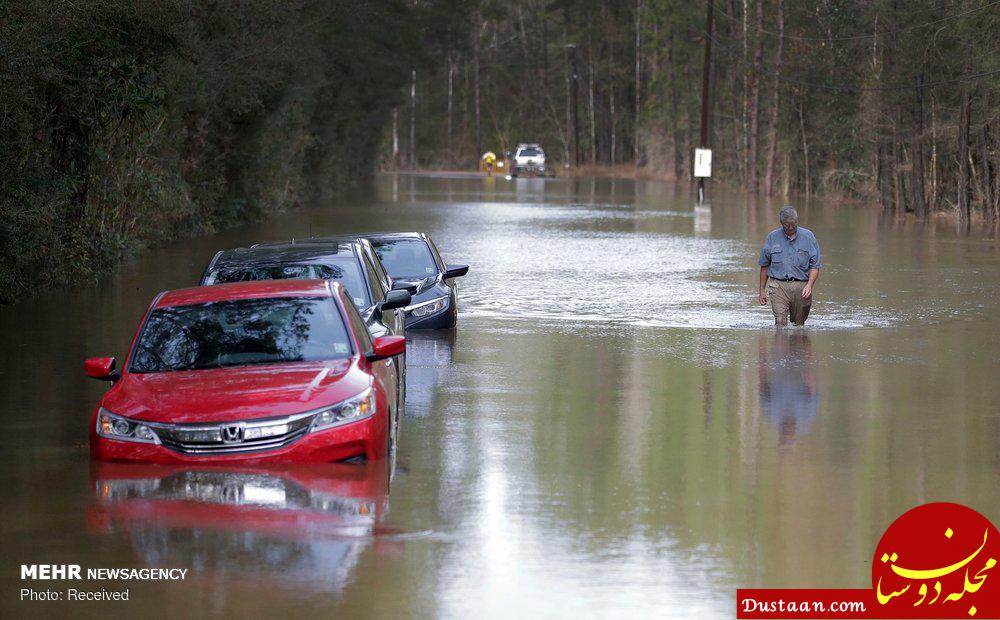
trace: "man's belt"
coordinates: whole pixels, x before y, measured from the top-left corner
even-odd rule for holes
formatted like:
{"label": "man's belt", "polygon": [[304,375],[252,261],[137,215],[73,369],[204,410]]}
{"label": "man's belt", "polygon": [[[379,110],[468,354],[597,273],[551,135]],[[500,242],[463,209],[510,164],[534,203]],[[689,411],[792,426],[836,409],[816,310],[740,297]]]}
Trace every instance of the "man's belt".
{"label": "man's belt", "polygon": [[780,278],[774,278],[772,277],[773,280],[785,282],[793,281],[800,282],[807,282],[807,280],[803,280],[792,278],[788,278],[784,279]]}

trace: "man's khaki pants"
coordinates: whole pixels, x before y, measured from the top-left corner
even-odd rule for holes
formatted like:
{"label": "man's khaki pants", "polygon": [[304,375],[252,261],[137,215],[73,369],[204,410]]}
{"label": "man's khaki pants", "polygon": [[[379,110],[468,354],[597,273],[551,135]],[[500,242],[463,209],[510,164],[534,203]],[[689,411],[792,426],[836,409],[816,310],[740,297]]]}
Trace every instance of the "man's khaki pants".
{"label": "man's khaki pants", "polygon": [[790,317],[793,324],[800,326],[804,324],[810,312],[812,301],[812,296],[806,299],[802,298],[802,291],[807,282],[801,281],[784,281],[768,278],[766,286],[767,295],[775,318],[775,324],[779,326],[787,326]]}

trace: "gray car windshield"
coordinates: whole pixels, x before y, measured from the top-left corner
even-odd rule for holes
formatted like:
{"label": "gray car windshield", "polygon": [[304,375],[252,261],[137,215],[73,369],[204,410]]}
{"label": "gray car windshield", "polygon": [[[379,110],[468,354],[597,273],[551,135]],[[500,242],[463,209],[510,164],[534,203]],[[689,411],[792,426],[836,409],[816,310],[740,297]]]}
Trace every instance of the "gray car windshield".
{"label": "gray car windshield", "polygon": [[208,285],[250,281],[292,279],[322,279],[339,281],[345,287],[355,303],[362,309],[371,305],[368,291],[360,267],[354,257],[326,264],[287,264],[224,268],[213,270],[205,280],[204,284]]}
{"label": "gray car windshield", "polygon": [[314,361],[349,357],[353,351],[347,329],[338,306],[332,299],[324,297],[293,297],[233,300],[160,308],[150,314],[137,340],[129,371],[135,373],[149,373],[303,361]]}
{"label": "gray car windshield", "polygon": [[437,274],[437,266],[426,243],[418,239],[391,239],[372,242],[377,254],[391,277],[396,278],[426,278]]}

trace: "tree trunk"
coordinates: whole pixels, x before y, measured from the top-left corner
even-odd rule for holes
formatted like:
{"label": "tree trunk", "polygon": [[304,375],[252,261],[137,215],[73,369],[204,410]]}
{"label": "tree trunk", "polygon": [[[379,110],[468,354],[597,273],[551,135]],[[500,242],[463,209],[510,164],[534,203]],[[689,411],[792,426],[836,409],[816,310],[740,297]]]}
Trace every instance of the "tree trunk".
{"label": "tree trunk", "polygon": [[[985,217],[989,220],[993,220],[993,202],[994,198],[992,194],[993,177],[995,173],[990,156],[988,147],[990,135],[990,128],[988,123],[984,123],[981,132],[982,139],[980,143],[980,155],[983,171],[983,208]],[[983,109],[990,109],[988,105]]]}
{"label": "tree trunk", "polygon": [[[876,153],[876,182],[883,214],[893,213],[898,208],[894,193],[894,161],[895,145],[888,129],[885,97],[877,92],[874,96],[876,103],[875,107]],[[881,85],[881,77],[884,67],[893,63],[893,44],[896,38],[890,30],[883,45],[879,47],[878,28],[878,20],[876,16],[873,38],[872,66],[876,84]]]}
{"label": "tree trunk", "polygon": [[[998,168],[996,158],[992,159],[994,185],[993,186],[993,218],[995,222],[1000,220],[1000,172],[998,172]],[[1000,145],[997,144],[997,140],[994,140],[993,149],[993,153],[1000,153]]]}
{"label": "tree trunk", "polygon": [[540,18],[542,25],[542,35],[541,48],[540,52],[542,57],[542,78],[543,92],[548,92],[548,16],[544,7],[541,10]]}
{"label": "tree trunk", "polygon": [[[741,98],[742,102],[742,119],[741,152],[742,160],[740,164],[743,173],[739,181],[741,185],[745,185],[746,179],[747,160],[746,155],[749,148],[749,119],[750,97],[750,82],[752,78],[752,72],[744,70],[743,74]],[[750,7],[749,0],[742,0],[742,36],[741,40],[742,46],[742,66],[748,66],[751,62],[749,55],[749,23]]]}
{"label": "tree trunk", "polygon": [[805,193],[807,197],[811,195],[811,177],[809,163],[809,156],[808,145],[804,121],[804,117],[801,102],[798,106],[798,114],[799,118],[803,149],[804,163],[805,181],[804,185],[805,189]]}
{"label": "tree trunk", "polygon": [[574,44],[571,49],[571,56],[572,60],[571,73],[572,80],[571,85],[571,106],[572,128],[573,152],[573,166],[580,166],[580,151],[578,107],[579,73],[577,50],[577,46]]}
{"label": "tree trunk", "polygon": [[[469,134],[469,94],[472,90],[470,87],[470,62],[466,59],[463,63],[463,78],[462,101],[462,107],[461,130],[463,141],[467,139]],[[480,155],[476,154],[477,159]]]}
{"label": "tree trunk", "polygon": [[789,195],[790,191],[790,156],[787,149],[784,154],[783,162],[782,181],[782,195],[786,197]]}
{"label": "tree trunk", "polygon": [[765,195],[771,196],[773,191],[773,177],[777,146],[777,130],[779,114],[780,94],[780,73],[782,60],[784,24],[784,0],[777,0],[778,18],[778,38],[775,56],[775,68],[772,89],[771,122],[764,187]]}
{"label": "tree trunk", "polygon": [[393,170],[398,169],[399,145],[398,122],[398,107],[394,107],[392,111],[392,153],[391,162]]}
{"label": "tree trunk", "polygon": [[616,164],[616,108],[614,82],[614,42],[610,44],[608,72],[609,104],[610,136],[610,165]]}
{"label": "tree trunk", "polygon": [[891,154],[892,156],[892,150],[890,147],[889,142],[884,135],[884,131],[880,126],[877,146],[876,179],[879,191],[880,201],[883,212],[888,213],[894,211],[896,206],[893,197],[893,185],[892,181],[893,175]]}
{"label": "tree trunk", "polygon": [[448,63],[448,84],[447,107],[447,145],[449,154],[454,152],[453,141],[453,110],[454,90],[453,86],[455,69],[455,61],[449,53],[447,61]]}
{"label": "tree trunk", "polygon": [[592,41],[588,48],[589,72],[589,109],[590,139],[591,155],[590,160],[591,164],[597,164],[597,137],[596,122],[595,99],[595,71],[593,49]]}
{"label": "tree trunk", "polygon": [[929,201],[928,210],[932,213],[937,210],[939,197],[938,192],[938,185],[937,170],[938,166],[937,147],[937,126],[936,97],[932,91],[931,98],[931,136],[930,177],[931,193]]}
{"label": "tree trunk", "polygon": [[416,69],[411,70],[411,111],[410,120],[409,153],[409,163],[411,168],[416,169],[416,163],[415,134],[416,110]]}
{"label": "tree trunk", "polygon": [[683,136],[679,124],[679,115],[680,111],[679,100],[680,95],[677,72],[674,62],[674,45],[673,32],[670,36],[670,46],[668,54],[668,59],[671,106],[671,134],[673,145],[673,164],[675,181],[679,181],[683,177],[684,161]]}
{"label": "tree trunk", "polygon": [[763,30],[763,0],[756,0],[756,33],[754,47],[754,62],[751,82],[748,147],[747,160],[747,182],[746,187],[749,192],[756,193],[758,188],[757,172],[759,104],[760,94],[760,85],[762,69],[762,39],[761,30]]}
{"label": "tree trunk", "polygon": [[474,71],[473,69],[474,93],[474,110],[475,126],[476,148],[476,157],[479,158],[483,152],[481,125],[480,84],[480,48],[481,26],[477,15],[475,22],[476,29],[475,33],[473,51]]}
{"label": "tree trunk", "polygon": [[906,192],[905,193],[904,162],[905,156],[901,135],[902,115],[901,106],[897,104],[893,126],[893,173],[894,201],[896,210],[900,213],[904,213],[907,209]]}
{"label": "tree trunk", "polygon": [[[744,115],[743,108],[744,101],[741,92],[745,71],[729,70],[726,73],[728,80],[729,102],[732,111],[731,126],[731,139],[726,142],[731,147],[733,167],[730,182],[742,187],[745,182],[743,152],[742,145],[744,134],[742,120]],[[741,37],[738,20],[728,20],[726,37],[739,41]],[[739,15],[737,0],[729,0],[728,13],[733,16]]]}
{"label": "tree trunk", "polygon": [[913,201],[913,207],[918,218],[927,218],[927,207],[924,192],[923,145],[923,74],[918,74],[915,79],[915,93],[913,113],[914,127],[914,133],[912,142],[911,189]]}
{"label": "tree trunk", "polygon": [[564,161],[567,168],[570,163],[570,141],[573,135],[572,116],[572,72],[570,60],[570,44],[568,43],[569,19],[567,15],[564,22],[564,34],[563,38],[564,62],[566,69],[566,76],[565,80],[566,88],[566,131],[567,139],[564,146]]}
{"label": "tree trunk", "polygon": [[633,158],[633,162],[637,167],[640,163],[640,142],[639,137],[641,102],[641,43],[642,11],[643,7],[642,0],[637,0],[636,17],[635,58],[635,105],[633,145],[634,149]]}
{"label": "tree trunk", "polygon": [[971,211],[969,191],[970,168],[969,163],[969,131],[971,111],[971,99],[968,84],[968,76],[970,71],[972,48],[971,43],[966,43],[963,70],[964,79],[961,84],[960,105],[960,116],[958,132],[958,160],[959,164],[958,177],[958,192],[957,203],[960,215],[968,225],[971,218]]}

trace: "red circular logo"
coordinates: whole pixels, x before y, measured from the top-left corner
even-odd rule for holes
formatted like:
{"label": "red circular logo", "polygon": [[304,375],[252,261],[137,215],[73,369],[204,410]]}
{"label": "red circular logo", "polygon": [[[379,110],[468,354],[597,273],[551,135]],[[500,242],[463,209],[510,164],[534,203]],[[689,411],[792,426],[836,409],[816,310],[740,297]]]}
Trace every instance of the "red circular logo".
{"label": "red circular logo", "polygon": [[995,526],[981,514],[963,505],[951,503],[929,503],[909,510],[893,522],[883,535],[875,551],[872,570],[872,583],[879,605],[901,618],[951,618],[1000,617],[1000,569],[996,566],[1000,556],[1000,534]]}

